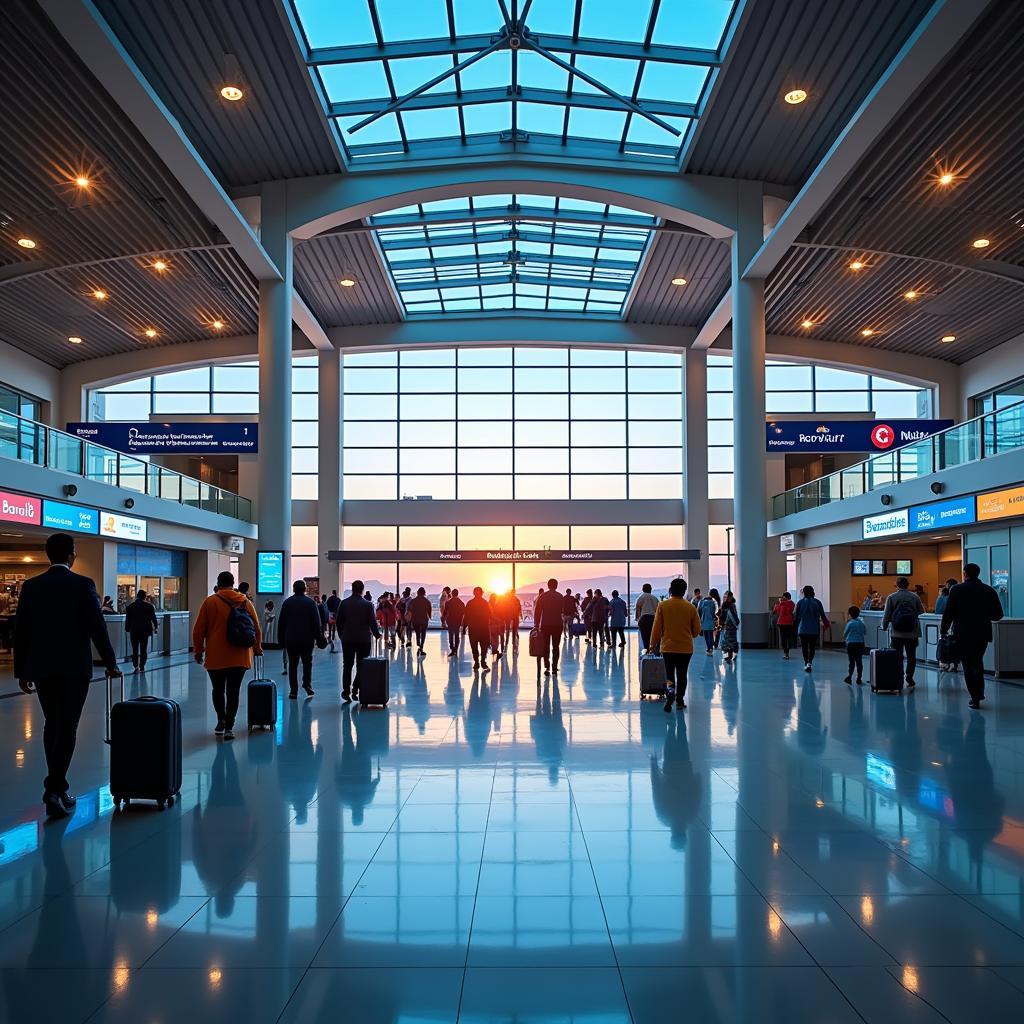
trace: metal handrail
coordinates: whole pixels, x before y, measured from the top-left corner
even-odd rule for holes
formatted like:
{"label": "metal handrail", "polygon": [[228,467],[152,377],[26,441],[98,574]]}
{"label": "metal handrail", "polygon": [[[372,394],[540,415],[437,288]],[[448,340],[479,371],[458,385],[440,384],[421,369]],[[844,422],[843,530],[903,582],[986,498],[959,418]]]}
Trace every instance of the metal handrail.
{"label": "metal handrail", "polygon": [[[934,473],[951,467],[975,462],[1024,446],[1024,400],[1005,407],[990,411],[897,449],[873,456],[861,462],[773,496],[770,503],[769,518],[773,520]],[[1004,430],[1001,438],[999,427],[1002,418]]]}
{"label": "metal handrail", "polygon": [[[126,454],[14,413],[0,411],[0,456],[110,484],[159,498],[252,522],[252,503],[250,499],[150,462],[143,458]],[[13,436],[5,437],[6,427]]]}

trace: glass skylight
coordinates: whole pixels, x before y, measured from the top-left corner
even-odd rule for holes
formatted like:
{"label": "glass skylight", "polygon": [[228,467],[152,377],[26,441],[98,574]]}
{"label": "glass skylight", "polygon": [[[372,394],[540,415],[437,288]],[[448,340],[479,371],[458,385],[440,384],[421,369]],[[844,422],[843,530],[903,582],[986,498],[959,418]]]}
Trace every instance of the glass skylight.
{"label": "glass skylight", "polygon": [[375,216],[370,221],[408,315],[518,310],[619,316],[657,219],[651,216],[607,205],[580,200],[534,195],[505,194],[447,200],[415,205]]}
{"label": "glass skylight", "polygon": [[292,0],[308,63],[351,164],[373,164],[399,159],[520,153],[579,155],[616,161],[625,158],[673,166],[679,159],[688,131],[700,114],[711,74],[718,64],[735,0],[546,0],[316,0]]}

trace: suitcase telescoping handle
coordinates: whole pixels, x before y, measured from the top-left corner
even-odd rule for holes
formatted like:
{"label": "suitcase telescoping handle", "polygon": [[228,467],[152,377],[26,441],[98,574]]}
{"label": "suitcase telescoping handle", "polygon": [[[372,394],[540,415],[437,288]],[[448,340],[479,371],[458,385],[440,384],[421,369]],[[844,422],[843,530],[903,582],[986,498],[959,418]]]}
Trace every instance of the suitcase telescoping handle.
{"label": "suitcase telescoping handle", "polygon": [[263,674],[263,655],[257,655],[253,654],[253,679],[261,679],[265,678]]}
{"label": "suitcase telescoping handle", "polygon": [[[106,686],[105,723],[105,743],[110,744],[111,740],[111,718],[112,696],[112,677],[110,673],[105,672]],[[120,680],[120,701],[124,702],[124,677],[121,673]]]}

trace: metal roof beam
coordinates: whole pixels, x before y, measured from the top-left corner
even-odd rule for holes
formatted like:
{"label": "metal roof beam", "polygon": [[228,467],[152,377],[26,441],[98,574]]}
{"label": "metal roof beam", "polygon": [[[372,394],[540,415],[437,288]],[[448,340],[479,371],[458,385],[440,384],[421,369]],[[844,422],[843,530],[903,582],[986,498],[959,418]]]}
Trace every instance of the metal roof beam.
{"label": "metal roof beam", "polygon": [[[382,45],[370,44],[310,49],[308,60],[310,66],[435,56],[452,56],[486,49],[501,37],[496,34],[481,34],[420,40],[387,42]],[[546,49],[578,56],[594,56],[716,67],[722,62],[717,50],[656,44],[645,46],[641,43],[616,40],[591,39],[543,33],[530,37]]]}
{"label": "metal roof beam", "polygon": [[[466,266],[499,265],[508,261],[508,253],[488,253],[477,256],[442,256],[432,259],[420,259],[401,261],[390,261],[390,268],[394,274],[411,270]],[[529,253],[516,253],[520,265],[570,266],[574,267],[619,270],[632,274],[637,268],[637,262]]]}
{"label": "metal roof beam", "polygon": [[380,239],[381,248],[387,253],[428,247],[435,248],[459,245],[478,245],[512,241],[597,248],[614,249],[624,251],[643,252],[647,240],[640,238],[622,238],[585,235],[560,230],[555,233],[506,228],[502,230],[488,233],[465,233],[434,236],[427,238],[420,237],[400,238],[388,240]]}
{"label": "metal roof beam", "polygon": [[993,0],[935,0],[932,6],[861,104],[743,272],[743,278],[764,278],[776,267],[803,231],[837,194],[853,170],[892,126],[906,105],[955,49]]}
{"label": "metal roof beam", "polygon": [[[142,73],[91,0],[41,0],[44,10],[68,43],[124,112],[131,123],[153,149],[203,213],[221,231],[255,277],[261,280],[281,280],[281,273],[238,208],[227,194],[173,116]],[[293,320],[316,348],[334,348],[327,334],[298,294],[293,292]]]}
{"label": "metal roof beam", "polygon": [[[602,94],[574,92],[570,95],[568,91],[520,86],[513,92],[509,86],[479,89],[467,89],[460,92],[430,92],[410,98],[402,104],[402,111],[433,109],[494,103],[504,103],[512,101],[598,110],[619,111],[623,109],[623,102]],[[329,105],[329,115],[336,118],[357,116],[375,113],[387,107],[393,102],[387,97],[338,101]],[[652,114],[684,118],[697,117],[696,105],[671,100],[642,98],[637,101],[643,110]]]}
{"label": "metal roof beam", "polygon": [[515,222],[534,221],[600,225],[606,227],[619,227],[645,231],[653,229],[656,225],[655,218],[641,214],[632,215],[613,212],[606,213],[595,210],[583,210],[569,209],[557,211],[548,207],[533,207],[515,204],[502,206],[484,207],[477,206],[472,210],[429,210],[424,214],[417,213],[376,215],[371,218],[370,226],[381,231],[394,228],[468,223],[484,221],[501,222]]}
{"label": "metal roof beam", "polygon": [[405,292],[448,288],[479,287],[494,284],[502,285],[513,283],[529,285],[624,292],[629,290],[629,283],[616,281],[594,281],[589,279],[552,277],[522,273],[515,274],[496,274],[492,276],[472,276],[435,280],[402,281],[396,282],[399,292]]}

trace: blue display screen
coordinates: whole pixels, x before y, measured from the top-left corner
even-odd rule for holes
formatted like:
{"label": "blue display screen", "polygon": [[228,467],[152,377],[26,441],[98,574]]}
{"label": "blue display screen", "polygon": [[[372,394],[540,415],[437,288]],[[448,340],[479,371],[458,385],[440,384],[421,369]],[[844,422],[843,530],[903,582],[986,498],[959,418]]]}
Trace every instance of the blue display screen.
{"label": "blue display screen", "polygon": [[284,594],[284,551],[259,551],[257,555],[257,594]]}
{"label": "blue display screen", "polygon": [[972,495],[913,507],[910,511],[909,529],[911,533],[941,529],[948,527],[974,523],[976,519],[976,498]]}
{"label": "blue display screen", "polygon": [[99,512],[94,509],[52,500],[43,499],[41,526],[63,531],[86,533],[96,535],[99,531]]}

